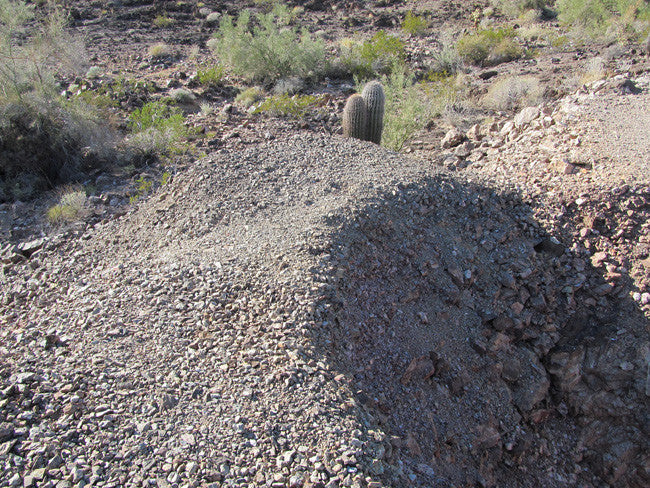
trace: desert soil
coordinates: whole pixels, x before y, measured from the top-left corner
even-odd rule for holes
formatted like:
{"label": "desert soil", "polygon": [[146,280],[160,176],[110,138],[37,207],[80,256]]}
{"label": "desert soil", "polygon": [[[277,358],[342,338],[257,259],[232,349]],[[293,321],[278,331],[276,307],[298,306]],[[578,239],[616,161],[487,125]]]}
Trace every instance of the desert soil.
{"label": "desert soil", "polygon": [[[404,154],[339,136],[338,115],[298,122],[249,115],[230,106],[222,117],[194,119],[218,133],[202,157],[179,158],[170,181],[146,198],[128,204],[129,183],[120,175],[97,175],[98,196],[88,202],[87,219],[63,228],[48,227],[41,215],[53,198],[2,205],[3,264],[0,288],[0,485],[15,487],[129,486],[422,487],[492,486],[507,487],[641,487],[650,484],[647,406],[650,393],[650,175],[650,75],[648,62],[628,52],[626,68],[563,97],[459,131],[457,140],[440,148],[446,128],[434,127]],[[188,67],[135,67],[147,45],[161,34],[150,25],[160,5],[136,2],[79,2],[77,26],[95,59],[143,78],[159,79]],[[389,22],[400,14],[400,5],[371,9],[354,2],[334,2],[338,9],[314,11],[321,29],[345,18]],[[168,38],[183,50],[210,37],[199,15],[193,10],[174,13],[177,22]],[[331,107],[341,109],[348,87],[331,85]],[[440,9],[440,23],[453,6],[444,2],[421,2]],[[233,101],[226,93],[210,100],[221,108]],[[234,9],[230,3],[204,2],[213,10]],[[531,68],[511,63],[498,69],[509,72]],[[556,71],[558,85],[571,68]]]}

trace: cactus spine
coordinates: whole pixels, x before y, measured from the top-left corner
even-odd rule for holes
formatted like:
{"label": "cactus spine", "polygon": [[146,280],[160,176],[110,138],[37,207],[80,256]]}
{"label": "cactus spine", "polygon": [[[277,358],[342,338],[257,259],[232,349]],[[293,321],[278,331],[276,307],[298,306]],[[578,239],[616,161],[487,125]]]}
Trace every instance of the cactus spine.
{"label": "cactus spine", "polygon": [[365,139],[376,144],[380,144],[382,135],[385,100],[385,96],[383,88],[380,82],[376,81],[372,81],[367,83],[362,92],[362,97],[366,104],[367,116],[367,129]]}
{"label": "cactus spine", "polygon": [[345,137],[350,137],[365,140],[367,131],[367,113],[366,104],[362,96],[358,94],[354,94],[348,99],[343,112],[343,133]]}

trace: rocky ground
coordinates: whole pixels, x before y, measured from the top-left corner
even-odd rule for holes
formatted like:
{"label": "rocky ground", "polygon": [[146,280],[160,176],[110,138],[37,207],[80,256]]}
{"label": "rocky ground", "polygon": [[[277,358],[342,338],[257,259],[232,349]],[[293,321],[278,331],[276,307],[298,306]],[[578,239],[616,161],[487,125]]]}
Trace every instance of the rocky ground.
{"label": "rocky ground", "polygon": [[[63,229],[50,229],[38,220],[45,202],[5,204],[1,210],[4,241],[0,317],[0,485],[36,487],[109,486],[364,486],[646,487],[649,481],[647,400],[650,395],[650,266],[648,148],[650,77],[639,66],[554,101],[436,138],[429,133],[409,156],[334,134],[336,118],[300,124],[233,113],[219,127],[218,143],[202,157],[179,160],[170,183],[129,206],[127,184],[117,176],[101,175],[98,197],[88,202],[86,219]],[[79,26],[102,37],[127,36],[133,49],[155,31],[122,29],[126,20],[118,17],[103,30],[81,8]],[[350,7],[338,15],[364,19],[367,11]],[[333,87],[333,105],[346,96]],[[127,8],[118,14],[143,18]]]}

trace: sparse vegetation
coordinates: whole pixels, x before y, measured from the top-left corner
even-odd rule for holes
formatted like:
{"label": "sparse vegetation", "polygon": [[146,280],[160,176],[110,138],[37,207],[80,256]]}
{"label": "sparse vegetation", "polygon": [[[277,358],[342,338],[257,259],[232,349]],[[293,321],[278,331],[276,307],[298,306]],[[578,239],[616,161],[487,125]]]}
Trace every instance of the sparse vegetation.
{"label": "sparse vegetation", "polygon": [[311,95],[295,95],[291,96],[284,94],[280,95],[273,95],[265,99],[252,113],[267,113],[278,116],[290,116],[296,118],[302,118],[310,111],[322,104],[324,98]]}
{"label": "sparse vegetation", "polygon": [[277,4],[270,13],[256,15],[253,24],[249,10],[242,11],[235,22],[231,16],[223,16],[218,31],[208,44],[220,61],[234,73],[250,81],[263,81],[270,82],[286,76],[315,77],[322,73],[325,65],[325,46],[321,39],[313,39],[306,29],[298,30],[288,26],[291,15],[289,10],[284,4]]}
{"label": "sparse vegetation", "polygon": [[589,37],[601,37],[605,36],[616,37],[626,36],[640,39],[650,20],[650,3],[642,0],[557,0],[555,7],[558,12],[560,21],[578,31],[582,31]]}
{"label": "sparse vegetation", "polygon": [[412,11],[408,11],[403,21],[401,26],[404,31],[412,35],[417,36],[421,35],[425,33],[429,25],[427,21],[424,17],[416,15]]}
{"label": "sparse vegetation", "polygon": [[370,39],[363,42],[355,41],[351,39],[344,39],[341,43],[341,61],[346,70],[361,80],[372,78],[379,74],[388,74],[391,68],[397,63],[401,63],[404,59],[405,54],[403,41],[395,36],[387,34],[383,31],[379,31]]}
{"label": "sparse vegetation", "polygon": [[0,154],[0,198],[28,198],[60,179],[73,176],[81,165],[101,164],[111,148],[110,134],[93,108],[79,99],[70,101],[60,96],[55,73],[74,73],[81,64],[82,46],[64,32],[66,18],[62,12],[53,6],[48,7],[47,16],[40,17],[33,6],[21,1],[1,0],[0,5]]}
{"label": "sparse vegetation", "polygon": [[522,49],[514,39],[515,33],[513,29],[509,28],[501,28],[497,29],[485,29],[473,34],[463,36],[458,40],[457,47],[458,52],[463,59],[471,64],[483,66],[491,66],[521,58],[524,54]]}

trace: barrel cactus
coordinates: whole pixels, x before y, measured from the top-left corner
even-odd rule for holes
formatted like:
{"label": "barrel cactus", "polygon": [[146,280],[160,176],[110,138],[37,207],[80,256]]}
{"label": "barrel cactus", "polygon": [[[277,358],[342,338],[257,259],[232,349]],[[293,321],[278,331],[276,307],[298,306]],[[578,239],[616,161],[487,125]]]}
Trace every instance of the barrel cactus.
{"label": "barrel cactus", "polygon": [[365,139],[376,144],[380,144],[382,135],[385,100],[385,96],[383,87],[379,81],[372,81],[367,83],[362,92],[362,97],[365,102],[367,113],[367,127]]}
{"label": "barrel cactus", "polygon": [[364,140],[366,139],[367,129],[367,113],[366,104],[362,96],[358,94],[354,94],[348,99],[343,112],[343,132],[344,136]]}

